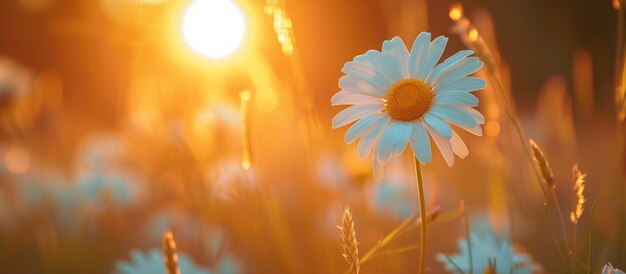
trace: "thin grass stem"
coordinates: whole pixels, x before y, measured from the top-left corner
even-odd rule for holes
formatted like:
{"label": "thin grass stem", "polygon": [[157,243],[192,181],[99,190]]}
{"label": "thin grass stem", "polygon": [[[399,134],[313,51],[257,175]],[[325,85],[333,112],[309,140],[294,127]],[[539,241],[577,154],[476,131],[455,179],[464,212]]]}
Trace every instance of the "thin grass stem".
{"label": "thin grass stem", "polygon": [[466,211],[464,211],[464,215],[463,213],[465,226],[466,231],[469,257],[470,274],[471,273],[473,273],[473,256],[472,251],[471,236],[469,224]]}
{"label": "thin grass stem", "polygon": [[[463,274],[465,274],[465,272],[450,258],[448,254],[442,253],[448,262],[452,264],[456,269],[458,271]],[[472,274],[474,273],[469,273]]]}
{"label": "thin grass stem", "polygon": [[587,270],[587,274],[591,274],[593,269],[591,263],[592,259],[593,235],[593,219],[595,210],[596,202],[594,199],[591,210],[590,215],[588,233],[588,243],[587,266],[588,266]]}
{"label": "thin grass stem", "polygon": [[555,234],[554,228],[551,221],[553,218],[551,213],[548,207],[547,202],[545,205],[544,203],[544,208],[549,219],[548,220],[548,224],[552,240],[554,244],[557,249],[559,256],[559,258],[564,269],[567,269],[567,264],[562,250],[558,242],[557,238]]}
{"label": "thin grass stem", "polygon": [[562,240],[567,252],[569,264],[572,271],[575,271],[572,269],[574,263],[572,257],[571,259],[572,254],[572,250],[570,248],[567,238],[565,221],[564,216],[562,212],[561,207],[558,201],[554,188],[551,188],[550,192],[558,215],[558,218],[560,222],[561,230],[561,240]]}

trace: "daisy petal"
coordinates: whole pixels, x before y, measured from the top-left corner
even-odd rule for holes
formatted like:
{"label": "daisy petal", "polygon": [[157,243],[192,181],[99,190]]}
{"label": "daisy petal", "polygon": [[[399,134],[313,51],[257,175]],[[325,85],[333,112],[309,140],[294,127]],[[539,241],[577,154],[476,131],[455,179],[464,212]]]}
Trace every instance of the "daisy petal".
{"label": "daisy petal", "polygon": [[334,105],[374,105],[383,104],[384,102],[381,98],[368,95],[361,94],[350,92],[345,90],[341,90],[334,95],[331,99],[331,104]]}
{"label": "daisy petal", "polygon": [[434,92],[441,93],[447,90],[469,91],[473,91],[485,88],[486,84],[485,80],[475,77],[466,77],[445,83],[439,83],[434,86]]}
{"label": "daisy petal", "polygon": [[398,130],[398,134],[396,134],[396,137],[394,141],[395,143],[393,147],[393,153],[397,155],[397,154],[401,154],[406,148],[406,147],[409,143],[409,138],[411,138],[411,134],[413,133],[413,124],[411,123],[402,122],[401,124],[400,122],[400,129]]}
{"label": "daisy petal", "polygon": [[456,124],[455,125],[467,131],[468,132],[472,133],[474,135],[478,136],[482,136],[483,134],[482,128],[481,128],[480,124],[478,124],[473,127],[469,127]]}
{"label": "daisy petal", "polygon": [[380,52],[376,50],[368,50],[365,54],[355,57],[353,61],[366,64],[373,68],[377,75],[380,79],[382,81],[386,84],[384,88],[385,90],[389,88],[396,81],[392,81],[392,78],[396,78],[390,76],[389,71],[385,70],[386,64],[386,57]]}
{"label": "daisy petal", "polygon": [[469,152],[467,147],[464,142],[460,137],[455,131],[452,131],[452,136],[450,140],[453,152],[457,155],[462,159],[463,159],[468,156]]}
{"label": "daisy petal", "polygon": [[391,122],[387,128],[381,133],[379,140],[377,143],[377,147],[378,149],[376,154],[378,161],[381,165],[385,165],[393,154],[393,149],[395,136],[400,127],[400,122]]}
{"label": "daisy petal", "polygon": [[430,79],[433,85],[440,83],[451,82],[457,79],[463,78],[479,70],[483,66],[483,62],[482,62],[476,57],[469,57],[463,59],[456,64],[452,67],[443,72],[435,79]]}
{"label": "daisy petal", "polygon": [[430,142],[427,131],[424,127],[421,122],[413,123],[413,131],[412,135],[410,139],[410,143],[413,151],[416,156],[423,165],[430,162],[432,158],[431,151]]}
{"label": "daisy petal", "polygon": [[410,137],[412,133],[413,129],[412,123],[394,121],[383,131],[379,139],[378,144],[378,160],[381,165],[386,165],[392,156],[400,154],[404,151],[408,143]]}
{"label": "daisy petal", "polygon": [[378,158],[378,153],[377,153],[380,142],[378,142],[375,146],[372,158],[372,162],[373,172],[375,179],[381,181],[384,177],[384,166],[379,163]]}
{"label": "daisy petal", "polygon": [[447,91],[449,92],[438,93],[434,100],[435,104],[444,105],[456,105],[477,106],[479,102],[478,98],[474,95],[466,92],[458,91]]}
{"label": "daisy petal", "polygon": [[[385,71],[388,78],[391,83],[390,86],[400,80],[404,78],[403,75],[402,67],[400,59],[390,51],[384,52],[380,56],[379,60],[380,66],[380,70]],[[393,44],[392,40],[388,40],[383,43],[383,48],[387,48],[391,47],[389,43]]]}
{"label": "daisy petal", "polygon": [[423,117],[426,123],[442,135],[447,139],[450,139],[452,135],[452,129],[448,123],[437,117],[431,114],[427,113],[423,116]]}
{"label": "daisy petal", "polygon": [[384,107],[384,105],[355,105],[347,108],[338,113],[333,119],[332,123],[333,128],[337,128],[346,125],[355,121],[367,115],[375,113],[381,111]]}
{"label": "daisy petal", "polygon": [[425,127],[427,130],[442,154],[446,162],[450,167],[453,166],[454,162],[454,156],[453,152],[452,147],[449,140],[446,139],[435,130],[431,127],[426,124],[425,123]]}
{"label": "daisy petal", "polygon": [[435,81],[438,77],[449,69],[453,67],[459,62],[474,52],[470,50],[464,50],[458,52],[445,60],[445,61],[435,67],[430,73],[427,78],[426,83],[430,85]]}
{"label": "daisy petal", "polygon": [[457,106],[457,108],[462,109],[462,110],[467,112],[478,124],[484,124],[485,120],[485,117],[477,110],[471,107],[463,106]]}
{"label": "daisy petal", "polygon": [[382,97],[386,95],[386,91],[383,90],[373,85],[369,82],[349,75],[343,75],[339,80],[339,86],[341,89],[356,93],[374,96]]}
{"label": "daisy petal", "polygon": [[457,107],[453,106],[443,105],[434,105],[429,112],[430,113],[445,119],[446,120],[456,124],[465,126],[470,127],[474,127],[477,123],[473,116],[466,111]]}
{"label": "daisy petal", "polygon": [[394,154],[398,155],[399,154],[400,154],[405,150],[408,143],[410,137],[411,137],[413,129],[412,123],[402,122],[397,122],[400,124],[399,129],[398,129],[394,139],[394,144],[392,149]]}
{"label": "daisy petal", "polygon": [[364,134],[368,130],[377,122],[383,118],[386,115],[381,113],[379,114],[374,114],[366,116],[361,119],[354,124],[346,133],[345,137],[345,141],[348,145],[353,142]]}
{"label": "daisy petal", "polygon": [[409,53],[402,39],[397,36],[389,40],[383,42],[382,51],[384,55],[388,55],[394,58],[397,62],[400,67],[399,67],[402,78],[410,78],[409,69]]}
{"label": "daisy petal", "polygon": [[409,65],[409,72],[411,77],[416,77],[421,80],[418,76],[420,71],[424,67],[429,56],[428,53],[430,45],[431,38],[431,34],[427,32],[421,32],[415,40],[412,47],[410,54]]}
{"label": "daisy petal", "polygon": [[447,44],[448,38],[443,36],[439,36],[434,40],[430,44],[428,52],[428,57],[422,65],[424,65],[419,70],[416,76],[419,80],[425,81],[437,63],[440,59]]}
{"label": "daisy petal", "polygon": [[377,71],[375,66],[370,62],[360,62],[352,61],[344,64],[343,68],[341,70],[343,73],[368,82],[380,89],[386,89],[389,85],[386,79]]}
{"label": "daisy petal", "polygon": [[381,131],[386,127],[390,120],[390,117],[385,116],[376,123],[375,126],[371,127],[360,140],[358,146],[358,153],[361,158],[366,158],[369,153],[372,149],[372,147],[375,142],[380,134]]}

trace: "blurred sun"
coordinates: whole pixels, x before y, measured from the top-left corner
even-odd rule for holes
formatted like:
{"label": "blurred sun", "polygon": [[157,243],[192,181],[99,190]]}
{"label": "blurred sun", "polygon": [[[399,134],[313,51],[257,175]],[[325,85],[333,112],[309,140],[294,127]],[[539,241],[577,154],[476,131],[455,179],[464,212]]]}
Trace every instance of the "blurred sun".
{"label": "blurred sun", "polygon": [[188,8],[184,16],[183,29],[184,38],[191,48],[200,53],[211,58],[222,58],[234,52],[239,46],[243,37],[244,31],[244,18],[242,12],[234,3],[229,0],[195,0]]}

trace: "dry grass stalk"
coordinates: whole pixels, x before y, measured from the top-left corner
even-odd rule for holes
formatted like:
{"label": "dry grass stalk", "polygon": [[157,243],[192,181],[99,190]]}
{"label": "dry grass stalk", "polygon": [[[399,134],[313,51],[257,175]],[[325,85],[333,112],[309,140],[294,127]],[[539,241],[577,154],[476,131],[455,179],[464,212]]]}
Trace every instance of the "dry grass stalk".
{"label": "dry grass stalk", "polygon": [[575,225],[579,221],[581,216],[584,211],[584,204],[586,200],[583,193],[585,186],[585,179],[586,175],[579,170],[577,165],[574,165],[573,169],[574,195],[574,208],[570,214],[570,219]]}
{"label": "dry grass stalk", "polygon": [[242,168],[249,169],[252,163],[251,140],[250,132],[251,126],[249,108],[250,101],[251,97],[251,93],[248,89],[239,94],[241,102],[242,129]]}
{"label": "dry grass stalk", "polygon": [[430,210],[430,211],[427,217],[427,224],[432,224],[440,215],[442,210],[440,206],[437,206]]}
{"label": "dry grass stalk", "polygon": [[554,182],[554,176],[551,168],[541,149],[539,147],[534,141],[535,140],[530,139],[529,143],[531,147],[533,157],[535,164],[539,169],[541,173],[541,176],[545,184],[554,189],[556,186]]}
{"label": "dry grass stalk", "polygon": [[173,235],[169,230],[164,234],[163,241],[163,253],[165,268],[167,274],[180,274],[178,263],[178,258],[176,246]]}
{"label": "dry grass stalk", "polygon": [[342,222],[341,226],[338,226],[341,232],[342,242],[344,253],[342,254],[347,261],[350,267],[349,273],[354,274],[358,274],[360,270],[360,266],[358,252],[358,243],[356,237],[355,229],[352,215],[349,209],[347,207],[342,214]]}
{"label": "dry grass stalk", "polygon": [[267,15],[273,16],[274,21],[273,24],[275,32],[276,32],[278,41],[281,45],[282,52],[286,55],[290,55],[293,54],[295,46],[294,45],[295,42],[292,23],[291,19],[287,16],[284,7],[283,1],[272,0],[268,0],[264,10]]}
{"label": "dry grass stalk", "polygon": [[458,2],[451,5],[449,11],[449,18],[455,22],[455,26],[453,28],[453,32],[458,33],[464,44],[473,49],[483,62],[484,61],[488,68],[494,72],[498,71],[497,66],[497,62],[488,46],[480,35],[476,28],[466,16],[461,3]]}

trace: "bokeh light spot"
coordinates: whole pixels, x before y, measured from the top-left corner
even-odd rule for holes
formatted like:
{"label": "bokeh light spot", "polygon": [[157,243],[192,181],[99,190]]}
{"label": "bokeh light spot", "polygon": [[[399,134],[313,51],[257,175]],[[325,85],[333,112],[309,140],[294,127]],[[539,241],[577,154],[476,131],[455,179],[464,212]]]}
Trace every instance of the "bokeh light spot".
{"label": "bokeh light spot", "polygon": [[183,34],[186,41],[192,49],[202,54],[211,58],[222,58],[234,52],[239,46],[243,37],[245,24],[243,14],[235,4],[229,0],[197,0],[190,5],[185,14],[183,25]]}
{"label": "bokeh light spot", "polygon": [[486,123],[484,127],[485,133],[488,136],[494,137],[498,135],[500,132],[500,126],[498,122],[494,121],[490,121]]}
{"label": "bokeh light spot", "polygon": [[30,164],[30,158],[27,151],[23,149],[18,147],[14,147],[9,150],[5,155],[4,160],[5,167],[8,172],[15,174],[21,174],[25,173],[28,169]]}

